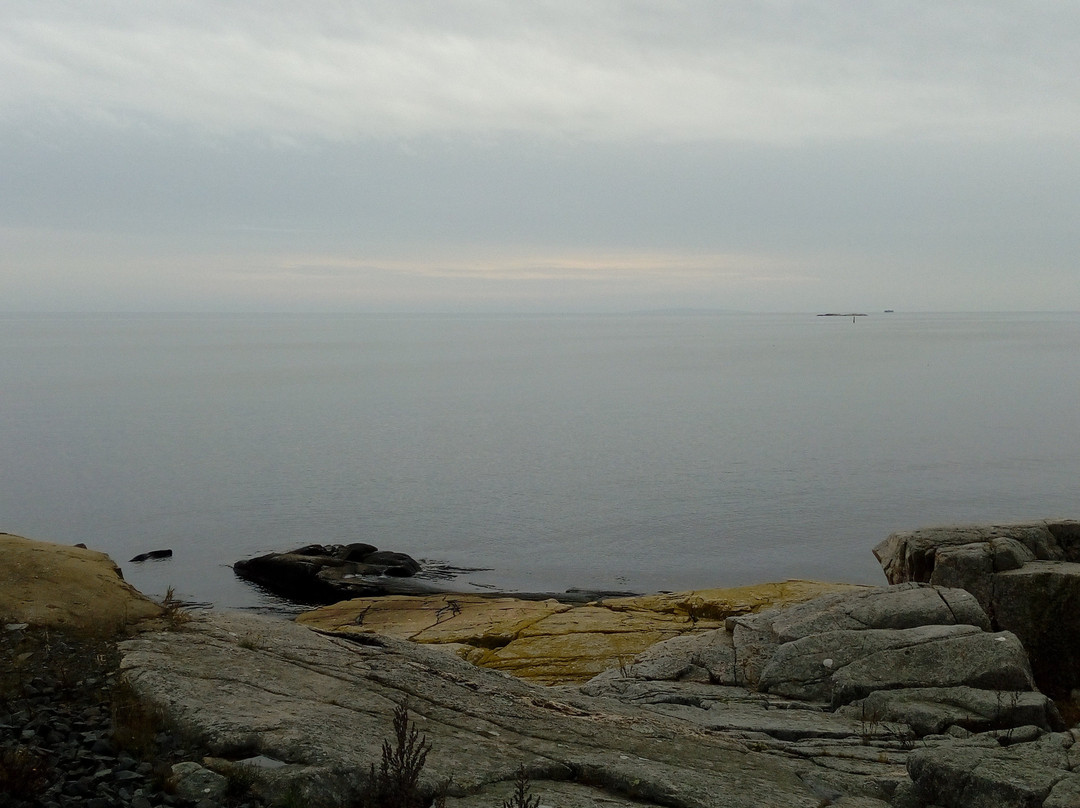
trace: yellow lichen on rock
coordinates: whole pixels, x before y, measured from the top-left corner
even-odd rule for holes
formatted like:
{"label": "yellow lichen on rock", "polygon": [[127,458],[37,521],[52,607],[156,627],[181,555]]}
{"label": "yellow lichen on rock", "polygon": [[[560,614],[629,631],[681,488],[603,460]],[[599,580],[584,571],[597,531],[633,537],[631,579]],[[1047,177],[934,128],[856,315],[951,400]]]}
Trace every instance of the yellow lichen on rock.
{"label": "yellow lichen on rock", "polygon": [[799,580],[788,580],[781,582],[769,582],[739,587],[698,590],[631,597],[607,600],[603,604],[610,609],[682,614],[695,619],[722,621],[729,617],[752,613],[766,608],[803,601],[827,594],[865,588],[857,585]]}
{"label": "yellow lichen on rock", "polygon": [[584,681],[659,642],[694,629],[693,623],[686,617],[659,613],[616,611],[600,604],[578,607],[537,621],[520,633],[512,642],[466,657],[477,664],[506,671],[518,676],[546,684]]}
{"label": "yellow lichen on rock", "polygon": [[160,616],[162,609],[123,580],[118,567],[106,554],[79,547],[36,541],[9,534],[0,534],[0,623],[26,623],[37,626],[107,633],[139,620]]}
{"label": "yellow lichen on rock", "polygon": [[787,580],[730,589],[716,589],[615,599],[577,606],[551,600],[536,601],[457,594],[354,599],[304,613],[296,621],[321,630],[382,634],[445,647],[477,665],[503,670],[520,677],[545,684],[583,682],[602,671],[625,663],[655,643],[682,634],[719,628],[727,617],[810,599],[823,594],[860,588],[851,585]]}
{"label": "yellow lichen on rock", "polygon": [[552,600],[534,601],[463,594],[442,594],[427,596],[393,596],[352,599],[301,614],[296,618],[297,622],[317,629],[360,633],[373,632],[424,643],[441,644],[463,644],[486,647],[511,641],[533,624],[553,614],[572,610],[571,606]]}

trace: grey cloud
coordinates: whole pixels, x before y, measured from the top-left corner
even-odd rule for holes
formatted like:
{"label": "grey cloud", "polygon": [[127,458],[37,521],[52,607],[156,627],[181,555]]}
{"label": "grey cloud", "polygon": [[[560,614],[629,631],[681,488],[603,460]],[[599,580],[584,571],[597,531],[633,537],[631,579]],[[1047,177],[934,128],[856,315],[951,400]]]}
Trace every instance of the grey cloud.
{"label": "grey cloud", "polygon": [[24,116],[45,109],[104,124],[180,124],[211,133],[241,133],[283,138],[409,137],[440,132],[485,136],[498,132],[539,133],[606,140],[642,137],[681,140],[707,138],[779,141],[860,136],[1058,136],[1071,131],[1078,112],[1077,41],[1080,12],[1064,4],[972,3],[562,3],[520,4],[478,2],[326,4],[198,2],[73,4],[42,1],[9,8],[0,32],[2,114]]}
{"label": "grey cloud", "polygon": [[[450,2],[334,4],[187,2],[86,4],[14,0],[0,21],[0,226],[7,272],[0,274],[0,298],[6,306],[288,307],[347,305],[633,307],[650,304],[789,309],[884,297],[897,307],[1077,308],[1075,223],[1080,217],[1079,9],[1062,3],[706,2]],[[649,271],[599,272],[615,255],[645,256]],[[680,271],[701,256],[739,256],[688,274]],[[671,256],[667,273],[647,256]]]}

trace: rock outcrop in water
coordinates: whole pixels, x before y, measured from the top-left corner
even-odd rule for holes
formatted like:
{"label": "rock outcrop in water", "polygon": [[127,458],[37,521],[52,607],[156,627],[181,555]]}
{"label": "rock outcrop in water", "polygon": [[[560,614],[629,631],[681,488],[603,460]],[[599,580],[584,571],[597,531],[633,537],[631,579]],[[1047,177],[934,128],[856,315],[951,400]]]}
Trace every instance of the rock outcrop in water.
{"label": "rock outcrop in water", "polygon": [[273,553],[236,562],[232,567],[239,577],[259,585],[272,593],[303,604],[327,604],[354,597],[427,593],[438,591],[433,585],[411,579],[421,570],[421,565],[413,558],[403,553],[381,550],[370,544],[355,543],[344,545],[308,545],[283,553]]}

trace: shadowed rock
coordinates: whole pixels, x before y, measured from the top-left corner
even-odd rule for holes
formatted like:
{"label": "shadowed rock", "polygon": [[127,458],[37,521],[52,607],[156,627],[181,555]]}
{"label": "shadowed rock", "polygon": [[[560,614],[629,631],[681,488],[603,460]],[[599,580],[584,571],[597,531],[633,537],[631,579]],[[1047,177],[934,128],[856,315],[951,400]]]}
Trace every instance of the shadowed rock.
{"label": "shadowed rock", "polygon": [[438,591],[436,587],[426,583],[409,579],[421,570],[420,563],[404,553],[380,551],[372,545],[356,543],[347,545],[309,545],[284,553],[274,553],[236,562],[233,567],[239,577],[257,584],[275,594],[303,604],[325,604],[356,597],[422,593]]}
{"label": "shadowed rock", "polygon": [[1019,638],[1028,653],[1036,681],[1044,692],[1061,699],[1080,686],[1080,523],[1069,519],[1007,525],[961,526],[930,528],[893,534],[873,549],[891,582],[913,581],[963,589],[972,594],[991,618],[994,628],[1012,632]]}

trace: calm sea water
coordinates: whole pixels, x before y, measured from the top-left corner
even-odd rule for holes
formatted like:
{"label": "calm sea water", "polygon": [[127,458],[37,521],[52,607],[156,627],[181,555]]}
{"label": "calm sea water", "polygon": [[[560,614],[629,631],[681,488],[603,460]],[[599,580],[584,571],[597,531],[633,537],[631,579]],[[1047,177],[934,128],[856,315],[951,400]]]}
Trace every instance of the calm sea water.
{"label": "calm sea water", "polygon": [[171,561],[122,566],[127,579],[154,595],[173,585],[182,597],[227,606],[264,605],[266,598],[234,577],[228,565],[239,558],[304,544],[360,541],[466,567],[488,567],[456,583],[541,592],[577,587],[646,591],[732,585],[796,577],[883,583],[870,548],[890,532],[931,523],[1080,516],[1080,314],[911,315],[898,313],[852,319],[791,315],[461,316],[0,316],[0,530],[105,550],[121,562],[142,551],[170,546]]}

